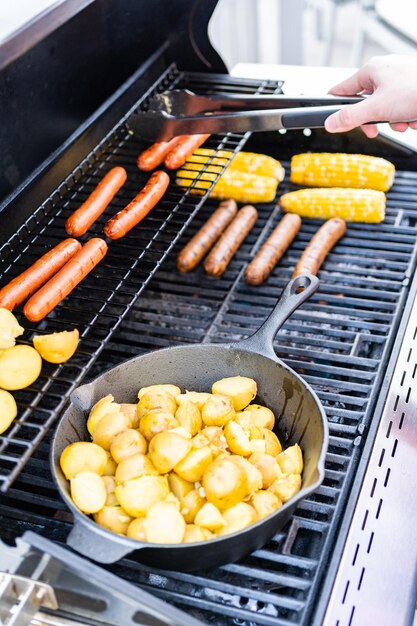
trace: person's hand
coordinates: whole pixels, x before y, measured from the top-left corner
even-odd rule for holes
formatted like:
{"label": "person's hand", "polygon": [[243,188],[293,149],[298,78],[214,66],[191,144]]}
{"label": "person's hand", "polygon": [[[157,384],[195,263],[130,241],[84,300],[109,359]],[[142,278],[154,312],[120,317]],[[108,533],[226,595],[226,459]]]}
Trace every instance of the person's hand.
{"label": "person's hand", "polygon": [[344,106],[340,111],[328,117],[325,123],[326,130],[331,133],[348,131],[360,126],[366,135],[371,138],[376,137],[378,133],[376,124],[363,125],[370,122],[388,121],[394,130],[403,132],[410,127],[417,130],[417,122],[406,122],[417,118],[417,57],[394,55],[374,57],[353,75],[332,88],[328,93],[340,96],[349,96],[370,94],[360,103]]}

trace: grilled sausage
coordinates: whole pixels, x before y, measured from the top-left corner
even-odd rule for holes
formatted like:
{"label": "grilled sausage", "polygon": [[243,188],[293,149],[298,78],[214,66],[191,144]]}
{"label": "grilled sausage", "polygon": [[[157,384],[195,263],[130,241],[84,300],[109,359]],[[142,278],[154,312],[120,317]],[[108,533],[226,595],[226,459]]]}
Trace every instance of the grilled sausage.
{"label": "grilled sausage", "polygon": [[217,240],[226,227],[232,220],[235,216],[237,212],[237,203],[232,199],[221,202],[220,204],[207,221],[188,243],[179,254],[177,258],[177,269],[182,272],[188,272],[194,269],[208,251]]}
{"label": "grilled sausage", "polygon": [[185,163],[186,159],[211,136],[208,134],[197,134],[195,135],[187,135],[181,136],[179,140],[171,151],[167,155],[164,160],[164,163],[167,169],[174,170],[178,169]]}
{"label": "grilled sausage", "polygon": [[240,210],[207,257],[204,264],[204,268],[209,275],[218,277],[222,275],[226,269],[230,261],[243,241],[249,233],[257,220],[258,214],[257,210],[251,205],[247,205]]}
{"label": "grilled sausage", "polygon": [[157,204],[164,194],[169,184],[169,177],[164,171],[157,171],[152,174],[145,186],[125,208],[119,212],[107,222],[104,228],[104,232],[109,238],[113,240],[121,238],[142,220],[143,220],[153,207]]}
{"label": "grilled sausage", "polygon": [[67,220],[65,225],[66,231],[71,236],[78,237],[86,233],[87,231],[96,220],[105,210],[116,194],[126,181],[127,177],[126,170],[122,167],[115,167],[108,172],[87,199]]}
{"label": "grilled sausage", "polygon": [[304,251],[297,264],[292,277],[307,273],[316,275],[327,255],[332,248],[337,242],[346,232],[346,222],[339,217],[335,217],[326,221],[314,235]]}
{"label": "grilled sausage", "polygon": [[139,155],[137,159],[137,167],[143,171],[150,171],[161,165],[167,155],[182,138],[182,136],[172,138],[169,142],[158,142],[153,144]]}
{"label": "grilled sausage", "polygon": [[81,244],[74,239],[66,239],[58,244],[41,257],[30,267],[11,281],[0,290],[0,307],[6,308],[11,311],[17,306],[23,302],[39,289],[45,283],[73,257],[81,248]]}
{"label": "grilled sausage", "polygon": [[301,218],[295,214],[286,214],[279,223],[246,269],[244,276],[247,283],[251,285],[258,285],[264,282],[292,242],[300,229],[301,223]]}
{"label": "grilled sausage", "polygon": [[97,238],[92,238],[68,261],[64,267],[28,300],[24,307],[23,312],[27,319],[33,322],[37,322],[41,320],[59,304],[105,256],[108,248],[104,240]]}

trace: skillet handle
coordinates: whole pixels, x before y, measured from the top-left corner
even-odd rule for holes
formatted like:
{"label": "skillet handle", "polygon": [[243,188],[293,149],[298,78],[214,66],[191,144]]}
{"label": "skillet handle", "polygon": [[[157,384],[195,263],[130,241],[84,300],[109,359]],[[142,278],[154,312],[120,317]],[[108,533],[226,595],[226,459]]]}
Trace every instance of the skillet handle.
{"label": "skillet handle", "polygon": [[[132,548],[125,544],[126,538],[119,538],[116,534],[114,538],[105,536],[100,527],[95,531],[92,530],[85,524],[74,518],[74,525],[67,537],[66,542],[72,549],[86,557],[103,564],[109,564],[117,562],[131,552]],[[142,547],[139,544],[138,548]]]}
{"label": "skillet handle", "polygon": [[294,277],[288,284],[283,291],[279,300],[269,316],[258,330],[251,336],[241,341],[232,344],[233,348],[241,348],[267,356],[276,360],[277,358],[273,346],[273,341],[278,331],[291,314],[317,290],[320,282],[318,278],[313,275],[307,274]]}

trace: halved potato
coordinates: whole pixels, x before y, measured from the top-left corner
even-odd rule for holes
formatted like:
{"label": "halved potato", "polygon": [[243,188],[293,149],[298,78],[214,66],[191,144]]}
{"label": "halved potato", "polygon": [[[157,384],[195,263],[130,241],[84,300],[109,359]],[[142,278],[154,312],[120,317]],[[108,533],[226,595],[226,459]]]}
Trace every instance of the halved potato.
{"label": "halved potato", "polygon": [[180,425],[188,431],[193,436],[197,434],[202,427],[202,420],[200,411],[197,406],[193,402],[189,401],[183,401],[180,405],[175,414],[175,417]]}
{"label": "halved potato", "polygon": [[33,344],[35,348],[44,360],[51,363],[63,363],[72,357],[77,348],[79,340],[79,333],[77,329],[73,329],[75,330],[58,332],[46,335],[35,335],[33,338]]}
{"label": "halved potato", "polygon": [[121,405],[114,402],[114,397],[110,394],[100,399],[97,403],[96,402],[93,406],[89,414],[87,422],[87,429],[91,436],[94,436],[94,431],[100,420],[106,415],[113,415],[117,414],[121,412]]}
{"label": "halved potato", "polygon": [[271,430],[273,429],[275,423],[275,419],[274,414],[269,408],[256,404],[251,404],[245,408],[241,415],[242,419],[246,419],[249,418],[250,425],[268,429]]}
{"label": "halved potato", "polygon": [[301,474],[303,469],[303,458],[301,449],[299,445],[295,444],[279,454],[276,458],[277,463],[284,474]]}
{"label": "halved potato", "polygon": [[198,512],[207,501],[201,494],[199,489],[194,489],[187,493],[181,501],[181,506],[180,510],[184,518],[187,523],[193,523]]}
{"label": "halved potato", "polygon": [[249,438],[240,424],[239,424],[234,421],[230,421],[224,428],[224,434],[229,448],[232,453],[244,456],[249,456],[252,452],[252,450]]}
{"label": "halved potato", "polygon": [[212,531],[217,531],[225,525],[225,521],[220,511],[214,504],[207,502],[198,512],[195,518],[195,524],[206,528]]}
{"label": "halved potato", "polygon": [[276,510],[282,506],[282,502],[275,493],[270,492],[261,490],[252,495],[250,504],[254,507],[259,519],[263,519],[271,514]]}
{"label": "halved potato", "polygon": [[258,518],[255,509],[250,505],[240,501],[239,503],[229,508],[223,512],[223,517],[226,523],[219,533],[220,536],[236,532],[246,528],[256,522]]}
{"label": "halved potato", "polygon": [[212,393],[229,396],[232,400],[235,411],[240,411],[244,408],[255,398],[257,391],[257,386],[255,381],[251,378],[240,376],[224,378],[215,382],[212,386]]}
{"label": "halved potato", "polygon": [[233,407],[232,399],[225,395],[216,394],[211,396],[203,406],[201,413],[202,420],[206,426],[224,426],[235,417],[235,411]]}
{"label": "halved potato", "polygon": [[124,459],[136,454],[146,454],[147,450],[147,442],[143,435],[138,431],[134,429],[126,429],[115,436],[111,441],[110,452],[116,463],[120,463]]}
{"label": "halved potato", "polygon": [[184,537],[186,528],[185,520],[174,504],[167,502],[159,502],[150,508],[145,520],[144,525],[147,541],[151,543],[172,544],[181,543]]}
{"label": "halved potato", "polygon": [[267,490],[271,492],[278,496],[278,497],[282,502],[286,502],[296,494],[301,488],[302,483],[300,474],[290,474],[276,480]]}
{"label": "halved potato", "polygon": [[179,426],[179,425],[173,414],[163,409],[154,409],[145,414],[140,420],[139,429],[145,438],[149,441],[156,435],[167,430],[173,429]]}
{"label": "halved potato", "polygon": [[138,517],[145,516],[154,504],[160,502],[166,498],[169,492],[168,482],[165,476],[146,475],[130,480],[116,487],[115,491],[116,497],[119,503],[126,512],[133,517]]}
{"label": "halved potato", "polygon": [[238,455],[231,455],[229,458],[240,466],[244,471],[246,475],[247,483],[248,487],[247,492],[250,495],[256,491],[261,490],[263,481],[262,479],[262,475],[258,468],[256,467],[247,460],[248,459]]}
{"label": "halved potato", "polygon": [[126,533],[128,538],[134,539],[138,541],[146,541],[146,534],[144,525],[145,517],[141,517],[133,520],[129,525]]}
{"label": "halved potato", "polygon": [[212,394],[205,392],[185,391],[187,393],[176,396],[177,403],[181,406],[185,402],[191,401],[198,407],[200,411]]}
{"label": "halved potato", "polygon": [[172,492],[175,496],[177,498],[181,501],[188,493],[194,489],[194,484],[182,478],[178,475],[173,472],[169,474],[168,479],[169,485]]}
{"label": "halved potato", "polygon": [[135,454],[130,457],[123,459],[117,467],[115,474],[116,483],[119,484],[146,475],[158,475],[157,471],[148,457],[142,454]]}
{"label": "halved potato", "polygon": [[75,476],[82,471],[96,472],[99,476],[103,474],[107,463],[107,455],[104,449],[95,443],[79,441],[69,445],[63,450],[60,459],[60,466],[66,478],[69,479]]}
{"label": "halved potato", "polygon": [[213,460],[213,455],[211,449],[207,446],[200,448],[191,450],[179,463],[175,465],[174,470],[180,477],[187,481],[194,483],[201,480],[205,471]]}
{"label": "halved potato", "polygon": [[147,392],[160,392],[169,394],[175,398],[182,393],[178,386],[171,384],[157,384],[143,387],[139,390],[138,395],[139,401]]}
{"label": "halved potato", "polygon": [[0,434],[4,433],[9,427],[17,415],[17,406],[14,397],[7,391],[0,389]]}
{"label": "halved potato", "polygon": [[24,328],[20,326],[16,318],[11,311],[5,308],[0,307],[0,349],[5,349],[10,348],[14,346],[16,337],[22,335],[24,331]]}
{"label": "halved potato", "polygon": [[282,451],[282,447],[278,438],[273,431],[263,427],[253,426],[250,429],[250,436],[252,451],[255,452],[262,452],[270,455],[274,457],[278,455]]}
{"label": "halved potato", "polygon": [[126,535],[129,526],[133,518],[127,514],[120,506],[109,506],[105,505],[101,510],[94,514],[94,519],[96,523],[113,532],[122,535]]}
{"label": "halved potato", "polygon": [[170,432],[160,432],[151,439],[149,446],[149,456],[153,464],[158,471],[162,473],[168,473],[187,455],[191,448],[191,441],[177,434]]}
{"label": "halved potato", "polygon": [[128,429],[130,425],[129,418],[123,413],[120,412],[115,414],[110,414],[104,415],[97,425],[94,430],[93,439],[94,443],[109,451],[113,440],[118,434]]}
{"label": "halved potato", "polygon": [[165,391],[148,391],[143,394],[137,405],[137,415],[140,420],[150,411],[157,409],[161,411],[167,412],[173,416],[176,413],[177,405],[175,398],[169,393]]}
{"label": "halved potato", "polygon": [[105,484],[102,478],[97,473],[90,471],[81,471],[70,479],[70,490],[72,499],[75,505],[83,512],[87,514],[98,513],[105,505],[107,494]]}
{"label": "halved potato", "polygon": [[267,489],[273,482],[282,476],[282,473],[274,457],[270,455],[263,453],[254,453],[249,457],[248,461],[254,465],[261,472],[262,478],[262,485],[263,489]]}
{"label": "halved potato", "polygon": [[208,467],[203,476],[202,483],[207,500],[215,505],[222,510],[226,509],[241,501],[244,497],[248,495],[248,486],[246,474],[240,465],[227,457],[223,457],[217,459]]}
{"label": "halved potato", "polygon": [[42,360],[39,354],[33,347],[25,345],[17,345],[0,351],[0,388],[11,391],[25,388],[29,386],[39,377],[42,366]]}

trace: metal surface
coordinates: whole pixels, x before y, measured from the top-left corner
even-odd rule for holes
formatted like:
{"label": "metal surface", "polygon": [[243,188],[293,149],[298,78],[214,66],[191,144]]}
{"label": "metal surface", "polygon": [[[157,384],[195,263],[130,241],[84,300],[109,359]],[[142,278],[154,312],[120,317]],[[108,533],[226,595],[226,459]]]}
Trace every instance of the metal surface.
{"label": "metal surface", "polygon": [[416,462],[417,448],[417,297],[411,309],[374,443],[351,523],[323,626],[359,626],[376,623],[380,626],[411,626],[414,621],[417,592],[417,482]]}
{"label": "metal surface", "polygon": [[[315,393],[299,376],[276,357],[273,347],[273,340],[278,330],[292,313],[317,290],[319,282],[316,276],[300,275],[289,282],[269,317],[255,334],[241,342],[224,345],[209,344],[167,348],[137,357],[105,372],[94,381],[77,389],[71,396],[71,404],[59,423],[53,438],[51,450],[51,470],[60,492],[74,518],[74,526],[66,541],[75,550],[101,563],[113,563],[131,553],[131,557],[154,567],[192,571],[200,568],[201,561],[208,567],[234,562],[263,545],[286,524],[298,503],[317,489],[324,477],[324,460],[328,445],[328,428],[325,413]],[[137,396],[138,387],[172,380],[183,390],[208,391],[216,379],[238,375],[256,378],[258,388],[258,401],[273,410],[276,417],[275,431],[283,445],[299,444],[303,451],[304,464],[302,489],[273,514],[237,533],[194,544],[160,545],[137,541],[112,533],[93,522],[90,517],[80,512],[71,500],[69,486],[59,464],[63,450],[70,444],[89,438],[86,428],[86,416],[96,402],[110,392],[118,402],[133,402]]]}
{"label": "metal surface", "polygon": [[4,626],[25,626],[30,623],[40,607],[54,609],[58,608],[54,592],[50,585],[21,576],[0,572],[0,623]]}

